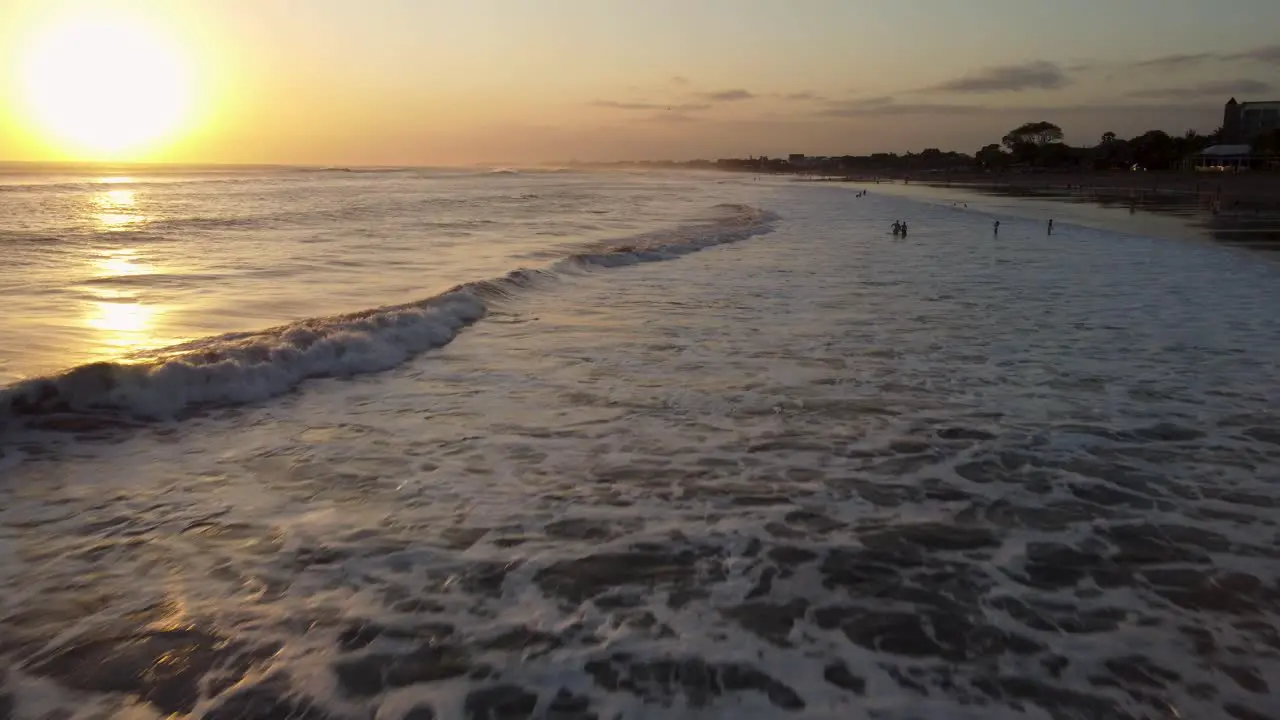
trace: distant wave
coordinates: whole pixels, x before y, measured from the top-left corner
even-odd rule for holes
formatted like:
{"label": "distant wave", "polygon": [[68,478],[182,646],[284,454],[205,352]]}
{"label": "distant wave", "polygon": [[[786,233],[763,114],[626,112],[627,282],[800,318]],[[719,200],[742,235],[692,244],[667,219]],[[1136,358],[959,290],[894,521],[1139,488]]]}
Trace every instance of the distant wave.
{"label": "distant wave", "polygon": [[422,179],[473,177],[498,179],[513,175],[530,176],[579,172],[571,168],[528,168],[498,167],[492,168],[434,167],[271,167],[234,172],[229,170],[182,172],[180,168],[163,172],[141,169],[130,179],[105,184],[100,178],[111,176],[128,178],[127,170],[44,179],[38,174],[0,174],[0,193],[38,193],[76,191],[86,192],[99,191],[108,185],[113,189],[143,189],[207,184],[230,185],[257,182],[268,179],[274,182],[304,182],[318,174],[337,177],[394,176]]}
{"label": "distant wave", "polygon": [[396,174],[415,173],[419,169],[408,167],[304,167],[294,168],[293,171],[299,173],[340,173],[363,174]]}
{"label": "distant wave", "polygon": [[[89,178],[50,182],[0,182],[0,193],[54,193],[71,191],[84,192],[98,192],[106,190],[171,188],[188,185],[233,185],[261,181],[265,175],[253,175],[188,177],[175,176],[171,179],[162,179],[158,177],[147,177],[131,180],[106,183],[97,178]],[[283,176],[275,176],[274,180],[284,180]]]}
{"label": "distant wave", "polygon": [[261,331],[217,336],[160,350],[130,362],[103,362],[80,366],[54,376],[28,379],[0,390],[0,425],[75,426],[62,421],[88,416],[140,420],[175,418],[195,409],[258,402],[288,392],[307,379],[356,375],[390,369],[420,353],[446,345],[462,330],[483,318],[495,303],[509,301],[533,287],[574,272],[674,259],[709,247],[742,240],[772,231],[777,215],[745,205],[717,205],[709,220],[688,226],[601,243],[558,260],[543,269],[518,269],[499,278],[461,284],[442,294],[407,304],[381,307],[338,316],[309,319]]}
{"label": "distant wave", "polygon": [[225,278],[220,274],[178,273],[139,273],[141,274],[113,275],[89,278],[78,282],[82,286],[97,286],[135,288],[177,286],[186,286],[219,282]]}

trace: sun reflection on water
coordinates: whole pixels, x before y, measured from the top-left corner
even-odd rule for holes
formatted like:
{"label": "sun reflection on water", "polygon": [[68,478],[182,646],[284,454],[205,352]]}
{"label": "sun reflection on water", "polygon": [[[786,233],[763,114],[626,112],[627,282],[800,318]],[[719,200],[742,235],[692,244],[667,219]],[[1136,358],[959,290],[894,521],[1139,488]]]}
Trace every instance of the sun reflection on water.
{"label": "sun reflection on water", "polygon": [[139,261],[136,251],[131,249],[107,251],[99,258],[94,261],[95,268],[99,277],[109,277],[128,276],[149,274],[152,270],[149,266]]}
{"label": "sun reflection on water", "polygon": [[[95,284],[84,287],[95,298],[87,302],[83,324],[96,331],[101,354],[117,356],[156,346],[156,323],[163,311],[163,306],[142,301],[137,290],[131,287],[112,287],[108,285]],[[154,274],[155,268],[144,262],[135,249],[110,249],[102,252],[100,256],[92,260],[91,271],[97,281]]]}
{"label": "sun reflection on water", "polygon": [[120,190],[111,190],[98,193],[94,199],[95,204],[104,209],[115,209],[127,207],[132,207],[136,205],[136,195],[134,190],[118,189]]}
{"label": "sun reflection on water", "polygon": [[[147,217],[138,211],[138,199],[135,191],[128,189],[112,189],[93,193],[91,200],[95,210],[93,217],[102,229],[109,231],[123,229],[146,221]],[[117,184],[129,179],[105,178],[100,182],[104,184]]]}
{"label": "sun reflection on water", "polygon": [[122,301],[91,301],[89,311],[85,321],[87,326],[99,331],[103,345],[115,352],[124,352],[151,346],[153,337],[151,330],[160,312],[159,308],[126,300]]}

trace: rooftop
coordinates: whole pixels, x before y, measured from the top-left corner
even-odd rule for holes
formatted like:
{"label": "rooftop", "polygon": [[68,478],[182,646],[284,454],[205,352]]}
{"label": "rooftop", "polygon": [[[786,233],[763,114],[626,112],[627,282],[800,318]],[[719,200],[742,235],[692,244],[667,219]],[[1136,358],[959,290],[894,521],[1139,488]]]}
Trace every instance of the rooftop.
{"label": "rooftop", "polygon": [[1247,155],[1251,154],[1251,145],[1231,144],[1233,145],[1216,145],[1208,147],[1201,151],[1198,155],[1219,157],[1232,156]]}

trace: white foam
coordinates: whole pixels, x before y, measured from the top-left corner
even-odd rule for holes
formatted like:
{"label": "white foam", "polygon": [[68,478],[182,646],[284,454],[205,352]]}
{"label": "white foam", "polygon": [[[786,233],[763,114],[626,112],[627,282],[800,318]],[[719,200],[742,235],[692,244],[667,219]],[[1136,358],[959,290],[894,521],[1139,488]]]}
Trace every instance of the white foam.
{"label": "white foam", "polygon": [[206,405],[229,405],[260,401],[284,393],[310,378],[344,376],[386,370],[419,353],[445,345],[463,328],[484,316],[485,306],[481,300],[464,292],[449,294],[417,305],[377,310],[355,317],[313,321],[252,335],[208,340],[164,352],[165,359],[127,363],[102,363],[79,367],[57,377],[28,380],[6,389],[0,396],[0,407],[8,407],[12,416],[64,413],[118,412],[135,417],[153,419],[172,417],[184,409]]}
{"label": "white foam", "polygon": [[[537,693],[540,713],[562,688],[586,699],[600,718],[1012,718],[1162,716],[1223,717],[1226,702],[1276,716],[1274,692],[1245,689],[1222,668],[1269,678],[1280,674],[1269,632],[1274,627],[1276,450],[1270,389],[1280,332],[1261,308],[1280,302],[1273,276],[1227,251],[1075,231],[1068,242],[1016,230],[995,241],[985,223],[899,201],[852,202],[833,192],[794,191],[789,222],[767,241],[722,248],[683,261],[608,274],[579,264],[575,280],[503,305],[509,323],[483,323],[436,354],[380,375],[325,382],[281,401],[129,434],[113,444],[79,443],[11,469],[0,489],[4,629],[17,636],[40,627],[42,643],[71,648],[96,640],[75,617],[134,632],[144,621],[205,628],[246,643],[281,645],[242,682],[276,676],[289,694],[309,698],[333,716],[397,719],[419,701],[432,703],[439,717],[459,717],[475,689],[507,682]],[[1024,577],[1037,542],[1098,550],[1100,570],[1121,551],[1105,534],[1145,523],[1216,533],[1224,540],[1205,560],[1157,562],[1161,551],[1196,551],[1196,544],[1159,536],[1114,587],[1091,581],[1038,588]],[[430,623],[449,623],[472,663],[493,671],[352,696],[339,684],[333,666],[368,652],[402,652],[425,636]],[[696,682],[671,691],[670,667],[642,672],[614,691],[585,665],[621,653],[637,661],[688,659],[749,665],[795,691],[805,709],[787,712],[755,688],[702,696]],[[960,628],[936,637],[981,657],[958,660],[911,649],[911,638],[874,642],[819,623],[817,611],[836,609],[839,622],[888,611],[955,618]],[[672,553],[695,552],[697,560],[596,566],[568,579],[606,586],[613,603],[546,589],[537,574],[556,565],[626,551]],[[993,534],[989,548],[923,551],[920,564],[891,546],[869,553],[875,533],[923,524]],[[22,670],[11,674],[23,720],[39,711],[103,701],[101,693],[74,694]],[[1139,574],[1168,571],[1254,576],[1191,598],[1229,606],[1202,609]],[[727,613],[753,600],[775,605],[808,602],[805,612],[771,641]],[[1004,602],[1033,603],[1058,623],[1092,611],[1119,612],[1114,626],[1075,632],[1032,626]],[[341,632],[373,622],[408,634],[352,650],[338,646]],[[1135,683],[1108,664],[1136,653],[1176,674]],[[485,648],[487,640],[520,625],[559,638],[550,650],[537,637],[510,650]],[[1021,654],[985,645],[996,629],[1035,641],[1043,648]],[[836,685],[823,672],[836,659],[866,683],[865,696]],[[912,240],[890,240],[879,215],[908,217]],[[837,552],[853,559],[843,580],[821,566]],[[1208,325],[1199,348],[1174,347],[1169,340]],[[1197,655],[1186,629],[1211,636],[1214,652]],[[1012,677],[1025,683],[1003,699],[989,681]],[[195,716],[225,700],[206,697]],[[1171,288],[1168,277],[1197,279]]]}
{"label": "white foam", "polygon": [[0,391],[0,420],[68,413],[116,413],[140,419],[171,418],[191,408],[245,404],[264,400],[285,393],[312,378],[349,376],[388,370],[423,352],[445,346],[464,328],[483,318],[492,302],[506,301],[546,279],[552,279],[579,268],[611,268],[676,258],[708,247],[741,240],[771,230],[776,215],[747,206],[719,205],[712,221],[601,244],[591,252],[580,253],[551,264],[547,270],[515,270],[498,279],[463,284],[445,294],[414,303],[374,309],[330,318],[317,318],[259,332],[224,335],[163,349],[125,362],[104,362],[78,367],[58,376],[25,380]]}

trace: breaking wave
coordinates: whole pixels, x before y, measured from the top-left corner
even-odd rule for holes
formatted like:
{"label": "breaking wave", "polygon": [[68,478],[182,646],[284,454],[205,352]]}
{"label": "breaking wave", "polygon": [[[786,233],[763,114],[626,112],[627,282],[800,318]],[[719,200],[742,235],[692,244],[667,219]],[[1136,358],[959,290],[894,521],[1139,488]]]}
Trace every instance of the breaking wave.
{"label": "breaking wave", "polygon": [[140,420],[176,419],[196,409],[259,402],[286,393],[308,378],[343,377],[388,370],[421,353],[446,345],[467,327],[485,317],[495,303],[509,301],[534,286],[582,271],[672,259],[716,245],[739,241],[772,231],[777,215],[745,205],[717,205],[709,221],[595,245],[538,269],[517,269],[499,278],[465,283],[423,300],[329,317],[307,319],[266,330],[211,337],[119,361],[82,365],[54,376],[26,379],[0,390],[0,431],[15,425],[73,429],[85,416]]}

